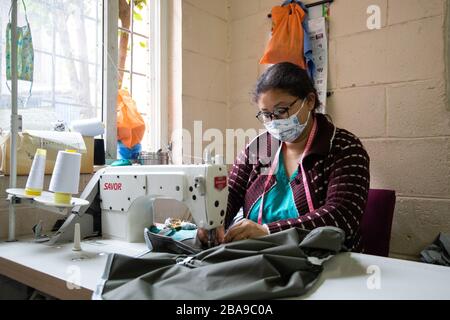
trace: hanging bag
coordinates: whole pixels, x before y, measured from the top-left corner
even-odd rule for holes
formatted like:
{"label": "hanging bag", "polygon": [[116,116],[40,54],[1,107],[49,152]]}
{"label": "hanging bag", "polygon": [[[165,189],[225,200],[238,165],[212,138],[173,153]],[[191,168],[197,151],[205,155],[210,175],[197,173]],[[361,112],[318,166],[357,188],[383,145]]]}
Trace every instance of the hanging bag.
{"label": "hanging bag", "polygon": [[295,64],[304,69],[306,68],[303,52],[304,36],[304,31],[302,25],[303,20],[306,16],[305,13],[300,6],[294,3],[284,6],[276,6],[272,8],[272,37],[267,46],[264,54],[259,64],[275,64],[283,62],[290,62]]}
{"label": "hanging bag", "polygon": [[117,115],[117,130],[118,140],[122,142],[125,146],[131,149],[136,145],[140,143],[144,136],[145,130],[145,123],[143,118],[139,112],[137,108],[135,103],[128,92],[124,90],[119,90],[118,94]]}
{"label": "hanging bag", "polygon": [[[17,76],[18,80],[26,81],[30,82],[30,86],[27,98],[23,102],[23,106],[25,107],[31,95],[33,83],[34,65],[34,50],[30,25],[28,19],[26,6],[24,1],[22,0],[25,15],[26,25],[21,27],[16,27],[17,39]],[[9,12],[10,20],[6,29],[6,70],[7,88],[11,91],[8,81],[11,81],[12,77],[12,71],[11,73],[12,63],[11,59],[12,51],[12,23],[11,21],[12,5]]]}

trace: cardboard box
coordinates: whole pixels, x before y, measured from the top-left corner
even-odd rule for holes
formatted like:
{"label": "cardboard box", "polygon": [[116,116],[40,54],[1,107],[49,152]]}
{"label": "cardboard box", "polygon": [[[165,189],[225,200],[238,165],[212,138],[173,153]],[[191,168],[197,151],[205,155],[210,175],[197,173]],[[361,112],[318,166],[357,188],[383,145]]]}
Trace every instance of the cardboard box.
{"label": "cardboard box", "polygon": [[[29,174],[36,151],[40,146],[33,141],[33,137],[27,133],[21,133],[18,135],[17,146],[18,144],[17,153],[17,175],[26,176]],[[92,174],[94,170],[94,137],[83,137],[84,142],[86,149],[82,151],[81,172],[83,174]],[[10,136],[0,137],[0,170],[3,174],[8,175],[10,174]],[[52,174],[58,152],[64,148],[58,149],[48,148],[42,147],[47,150],[46,166],[45,173],[49,175]]]}

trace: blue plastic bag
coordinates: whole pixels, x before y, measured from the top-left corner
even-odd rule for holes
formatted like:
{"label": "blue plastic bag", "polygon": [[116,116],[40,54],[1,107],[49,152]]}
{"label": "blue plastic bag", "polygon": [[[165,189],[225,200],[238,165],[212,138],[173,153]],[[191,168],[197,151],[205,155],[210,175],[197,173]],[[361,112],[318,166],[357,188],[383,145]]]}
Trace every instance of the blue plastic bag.
{"label": "blue plastic bag", "polygon": [[142,148],[141,144],[137,144],[132,148],[131,149],[127,147],[120,141],[118,141],[117,159],[121,160],[138,160],[139,155],[142,150]]}

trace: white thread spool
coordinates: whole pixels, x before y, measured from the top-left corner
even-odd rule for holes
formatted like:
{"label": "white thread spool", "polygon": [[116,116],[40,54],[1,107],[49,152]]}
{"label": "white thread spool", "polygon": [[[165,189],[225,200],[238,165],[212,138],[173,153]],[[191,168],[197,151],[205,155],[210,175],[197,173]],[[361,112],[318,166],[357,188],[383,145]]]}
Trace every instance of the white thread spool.
{"label": "white thread spool", "polygon": [[207,164],[212,164],[212,158],[211,153],[209,149],[205,149],[204,154],[204,163]]}
{"label": "white thread spool", "polygon": [[96,119],[86,119],[88,120],[83,120],[73,121],[70,125],[70,127],[71,131],[78,132],[84,136],[94,137],[100,135],[104,134],[105,130],[105,126],[104,125],[100,120]]}
{"label": "white thread spool", "polygon": [[45,169],[46,161],[46,150],[42,149],[37,149],[32,165],[29,176],[27,180],[25,192],[27,196],[41,196],[44,184]]}
{"label": "white thread spool", "polygon": [[55,193],[55,203],[60,204],[70,204],[71,199],[73,194],[78,194],[81,165],[81,154],[69,150],[67,151],[59,151],[50,184],[49,190]]}
{"label": "white thread spool", "polygon": [[78,223],[75,224],[74,233],[74,245],[72,250],[75,251],[82,251],[81,244],[81,237],[80,224]]}
{"label": "white thread spool", "polygon": [[214,163],[217,165],[224,165],[224,159],[223,155],[215,155],[215,159]]}

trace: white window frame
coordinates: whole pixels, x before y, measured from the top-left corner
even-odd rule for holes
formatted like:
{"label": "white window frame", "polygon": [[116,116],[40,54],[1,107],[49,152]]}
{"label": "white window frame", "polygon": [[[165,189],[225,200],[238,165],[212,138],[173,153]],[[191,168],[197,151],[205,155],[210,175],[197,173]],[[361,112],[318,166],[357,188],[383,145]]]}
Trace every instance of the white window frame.
{"label": "white window frame", "polygon": [[102,105],[103,111],[103,119],[106,129],[105,139],[106,153],[106,159],[117,159],[117,112],[116,112],[118,92],[118,57],[119,53],[117,35],[119,15],[119,10],[118,1],[113,1],[103,0],[104,13],[103,44],[103,101]]}
{"label": "white window frame", "polygon": [[[150,129],[150,151],[156,151],[168,145],[168,50],[167,42],[168,28],[168,0],[154,0],[147,3],[150,7],[150,53],[151,57],[150,70],[151,100],[149,114],[151,126]],[[118,86],[118,41],[117,36],[119,13],[118,1],[104,1],[104,60],[103,68],[104,72],[103,77],[103,119],[106,126],[106,159],[115,159],[117,152],[117,128],[116,124],[117,116],[116,110]]]}
{"label": "white window frame", "polygon": [[151,130],[150,145],[152,151],[156,151],[167,146],[169,142],[168,135],[168,33],[168,0],[154,0],[149,2],[151,6],[150,10],[151,28],[150,32],[151,42],[150,46],[151,58],[151,68],[150,73],[152,98],[150,110],[150,118],[153,125]]}

